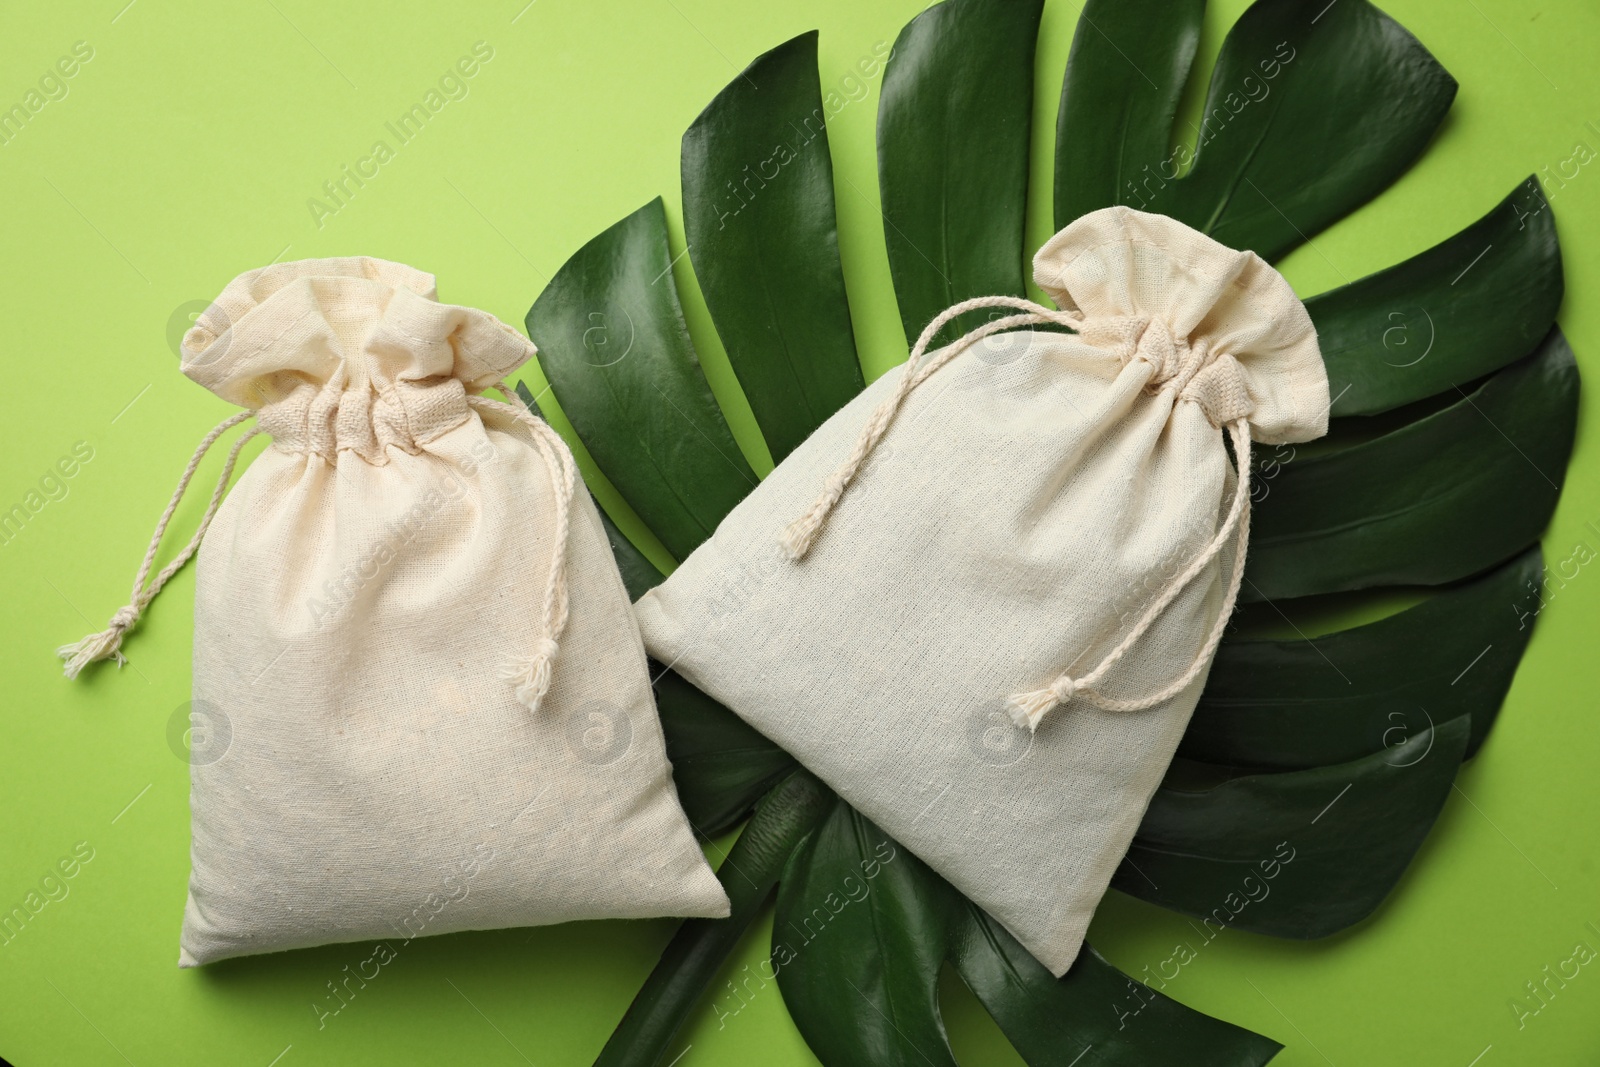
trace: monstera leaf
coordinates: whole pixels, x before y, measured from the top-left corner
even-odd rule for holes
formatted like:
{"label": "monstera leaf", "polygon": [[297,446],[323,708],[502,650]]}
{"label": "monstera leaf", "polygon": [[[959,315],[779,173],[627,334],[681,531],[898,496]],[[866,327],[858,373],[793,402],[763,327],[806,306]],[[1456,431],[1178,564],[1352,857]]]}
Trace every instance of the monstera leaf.
{"label": "monstera leaf", "polygon": [[[1313,448],[1260,450],[1242,622],[1223,644],[1181,749],[1112,886],[1199,919],[1207,933],[1232,926],[1286,938],[1317,938],[1351,926],[1377,909],[1428,834],[1460,767],[1484,743],[1528,640],[1536,610],[1506,612],[1542,583],[1538,539],[1557,501],[1575,431],[1576,364],[1554,320],[1564,284],[1553,217],[1532,178],[1452,238],[1387,270],[1308,300],[1332,382],[1332,434]],[[1190,1010],[1118,972],[1088,947],[1064,979],[1054,979],[996,923],[760,735],[666,667],[655,665],[657,697],[684,808],[706,836],[747,824],[718,872],[734,904],[730,919],[686,921],[600,1056],[605,1065],[659,1064],[704,993],[750,925],[775,897],[771,973],[799,1030],[824,1064],[953,1064],[936,995],[940,968],[951,966],[1030,1064],[1264,1064],[1277,1043]],[[1112,203],[1169,214],[1230,245],[1276,259],[1380,193],[1424,152],[1456,95],[1456,83],[1416,39],[1366,0],[1257,0],[1223,40],[1195,143],[1175,145],[1174,124],[1199,44],[1204,0],[1086,0],[1071,51],[1058,110],[1053,204],[1057,226]],[[841,268],[824,98],[812,32],[761,55],[704,110],[682,139],[683,215],[692,270],[771,455],[779,460],[863,386]],[[883,73],[877,148],[887,259],[908,340],[944,306],[981,293],[1023,293],[1034,56],[1041,0],[945,0],[906,26]],[[657,199],[580,248],[535,302],[526,323],[558,402],[606,477],[671,554],[687,555],[757,482],[700,369],[676,288],[664,210]],[[635,598],[663,575],[608,522],[617,561]],[[1360,624],[1308,636],[1293,620],[1326,606],[1330,593]],[[1292,637],[1268,636],[1251,619],[1289,620]],[[1412,606],[1386,616],[1372,606],[1399,597]]]}

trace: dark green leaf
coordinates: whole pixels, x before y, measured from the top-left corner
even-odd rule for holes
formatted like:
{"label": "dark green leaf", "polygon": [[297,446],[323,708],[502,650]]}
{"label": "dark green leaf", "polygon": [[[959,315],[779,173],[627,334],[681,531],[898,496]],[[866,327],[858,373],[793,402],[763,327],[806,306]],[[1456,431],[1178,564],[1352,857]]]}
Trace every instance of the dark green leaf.
{"label": "dark green leaf", "polygon": [[772,785],[795,768],[796,760],[724,707],[672,671],[652,662],[655,694],[679,798],[692,825],[707,838],[731,829]]}
{"label": "dark green leaf", "polygon": [[1416,732],[1399,745],[1352,762],[1308,770],[1236,778],[1195,793],[1164,787],[1157,791],[1126,859],[1113,878],[1113,888],[1201,919],[1207,940],[1228,927],[1292,938],[1317,938],[1337,932],[1372,914],[1393,887],[1432,826],[1452,786],[1471,732],[1470,718],[1463,716]]}
{"label": "dark green leaf", "polygon": [[[666,578],[661,571],[625,537],[602,507],[596,501],[596,511],[630,599],[635,600]],[[516,394],[531,413],[540,418],[544,417],[535,397],[525,382],[519,381],[515,388]]]}
{"label": "dark green leaf", "polygon": [[603,509],[597,505],[603,528],[630,599],[636,601],[652,588],[664,580],[665,576],[622,534]]}
{"label": "dark green leaf", "polygon": [[956,1067],[939,1013],[936,979],[946,953],[946,929],[955,893],[911,854],[842,800],[789,861],[780,884],[773,934],[773,968],[793,1020],[817,1057],[827,1065],[870,1064],[879,1067]]}
{"label": "dark green leaf", "polygon": [[[1420,156],[1451,106],[1457,83],[1409,32],[1365,0],[1259,0],[1243,14],[1224,40],[1211,80],[1191,171],[1174,178],[1188,161],[1187,147],[1150,161],[1155,178],[1148,182],[1141,163],[1136,190],[1119,187],[1124,204],[1174,216],[1233,248],[1253,250],[1268,259],[1276,259],[1384,190]],[[1083,134],[1102,142],[1118,136],[1113,116]]]}
{"label": "dark green leaf", "polygon": [[1497,373],[1450,406],[1375,439],[1322,454],[1293,458],[1282,466],[1255,509],[1242,600],[1276,599],[1386,585],[1435,585],[1483,571],[1532,544],[1544,530],[1558,498],[1575,435],[1579,380],[1573,355],[1557,327],[1533,355]]}
{"label": "dark green leaf", "polygon": [[1307,640],[1225,640],[1219,649],[1204,692],[1177,755],[1213,764],[1274,770],[1301,769],[1346,762],[1384,749],[1425,725],[1466,715],[1472,726],[1465,758],[1472,758],[1492,726],[1532,632],[1543,568],[1542,554],[1536,546],[1493,572],[1377,622]]}
{"label": "dark green leaf", "polygon": [[515,388],[516,394],[531,413],[540,418],[544,417],[535,397],[531,390],[524,381],[519,381]]}
{"label": "dark green leaf", "polygon": [[1086,945],[1070,972],[1058,981],[993,920],[842,800],[791,859],[780,886],[773,936],[773,965],[794,1021],[824,1064],[953,1064],[937,1003],[937,972],[947,957],[1029,1064],[1064,1067],[1081,1061],[1086,1047],[1096,1050],[1088,1062],[1241,1067],[1268,1062],[1281,1045],[1191,1010],[1120,974]]}
{"label": "dark green leaf", "polygon": [[[1247,597],[1299,595],[1393,584],[1442,584],[1484,572],[1533,544],[1553,508],[1574,432],[1577,370],[1558,332],[1516,365],[1560,298],[1552,229],[1530,194],[1438,248],[1315,305],[1340,399],[1335,414],[1398,409],[1378,419],[1345,419],[1333,442],[1277,464],[1257,513]],[[1087,947],[1067,978],[1055,982],[1001,928],[803,772],[787,777],[788,757],[669,671],[657,690],[685,805],[704,830],[732,825],[777,775],[735,851],[777,841],[744,868],[730,921],[686,923],[601,1061],[657,1063],[786,861],[772,961],[798,1025],[825,1063],[951,1064],[936,1000],[938,967],[948,957],[1031,1063],[1262,1063],[1273,1043],[1192,1014],[1114,972]],[[1343,761],[1186,791],[1179,782],[1206,767],[1181,760],[1153,802],[1116,885],[1219,925],[1303,938],[1333,931],[1370,914],[1393,885],[1435,818],[1462,756],[1483,738],[1526,637],[1516,607],[1496,622],[1493,600],[1538,571],[1536,553],[1386,621],[1306,642],[1229,642],[1185,750],[1256,767]],[[1193,171],[1169,146],[1173,114],[1194,58],[1201,0],[1088,0],[1063,91],[1056,207],[1061,222],[1113,201],[1170,213],[1231,245],[1279,255],[1392,183],[1426,145],[1453,99],[1454,82],[1413,38],[1365,0],[1258,0],[1223,44]],[[949,0],[924,12],[901,34],[883,86],[879,133],[880,185],[891,269],[908,338],[947,305],[978,294],[1021,293],[1032,69],[1041,0]],[[790,103],[816,108],[814,39],[808,34],[761,58],[711,106],[684,139],[686,227],[714,319],[776,459],[844,397],[818,404],[800,353],[822,327],[848,340],[848,311],[840,295],[826,138],[813,132],[773,178],[760,173]],[[529,317],[557,395],[602,468],[670,551],[683,556],[754,483],[697,368],[677,303],[659,203],[581,251]],[[1443,332],[1427,358],[1409,368],[1375,366],[1388,330],[1418,308]],[[620,292],[645,299],[628,335],[659,364],[621,376],[602,373],[620,342],[615,309],[589,307]],[[827,263],[800,268],[824,311],[807,317],[755,287],[818,255]],[[1402,404],[1505,367],[1425,417]],[[1478,314],[1483,289],[1514,294],[1504,317]],[[859,865],[881,844],[897,851],[871,875]],[[1317,674],[1330,646],[1350,682]],[[743,188],[735,214],[715,202],[730,180]],[[535,333],[550,299],[551,340]],[[844,361],[845,342],[817,357]],[[1390,719],[1401,703],[1423,718]],[[629,586],[655,580],[640,567]]]}
{"label": "dark green leaf", "polygon": [[[778,780],[796,767],[794,759],[706,694],[669,669],[652,661],[650,667],[655,697],[679,799],[691,824],[704,836],[712,837],[729,830],[748,814],[755,803]],[[664,579],[660,571],[622,535],[603,510],[597,508],[628,593],[635,600]]]}
{"label": "dark green leaf", "polygon": [[[743,721],[673,671],[653,661],[649,665],[658,710],[679,799],[691,824],[704,836],[712,837],[729,830],[748,814],[755,803],[777,781],[796,767],[794,759]],[[597,509],[630,597],[636,600],[665,577],[621,533],[601,509]]]}
{"label": "dark green leaf", "polygon": [[856,352],[838,249],[832,166],[817,68],[817,33],[812,30],[760,56],[725,88],[699,116],[683,137],[681,163],[686,244],[713,321],[776,463],[865,386]]}
{"label": "dark green leaf", "polygon": [[960,975],[1031,1067],[1072,1067],[1076,1064],[1181,1065],[1185,1067],[1255,1067],[1268,1062],[1283,1047],[1275,1041],[1192,1010],[1116,970],[1086,943],[1067,975],[1057,980],[1001,926],[969,901],[958,902],[952,957]]}
{"label": "dark green leaf", "polygon": [[1553,215],[1535,180],[1531,177],[1484,218],[1443,243],[1400,264],[1307,301],[1328,371],[1335,416],[1377,414],[1471,381],[1526,355],[1549,331],[1563,295],[1563,270]]}
{"label": "dark green leaf", "polygon": [[537,300],[527,316],[527,331],[539,350],[540,363],[563,410],[602,471],[673,555],[683,558],[713,531],[724,515],[756,484],[755,476],[739,450],[704,377],[688,335],[671,272],[664,208],[658,198],[594,238],[567,261]]}
{"label": "dark green leaf", "polygon": [[879,182],[889,260],[905,335],[913,341],[933,317],[951,305],[974,296],[996,294],[1023,295],[1024,233],[1035,46],[1043,0],[946,0],[920,13],[900,33],[884,76],[878,119]]}
{"label": "dark green leaf", "polygon": [[717,873],[732,903],[730,917],[721,920],[697,919],[687,920],[665,949],[661,959],[596,1061],[596,1067],[651,1067],[661,1062],[678,1030],[769,897],[788,858],[836,802],[834,795],[803,770],[788,777],[763,800]]}
{"label": "dark green leaf", "polygon": [[1206,0],[1087,0],[1080,15],[1067,66],[1056,127],[1054,213],[1057,230],[1091,211],[1117,204],[1136,203],[1153,195],[1159,184],[1177,174],[1173,168],[1163,175],[1162,163],[1172,157],[1171,138],[1176,112],[1196,54]]}

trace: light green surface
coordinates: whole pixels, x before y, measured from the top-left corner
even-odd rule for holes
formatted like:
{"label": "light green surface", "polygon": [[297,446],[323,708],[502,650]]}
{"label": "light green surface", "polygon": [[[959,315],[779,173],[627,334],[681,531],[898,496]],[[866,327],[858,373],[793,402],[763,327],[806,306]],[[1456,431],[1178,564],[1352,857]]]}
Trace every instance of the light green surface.
{"label": "light green surface", "polygon": [[[877,212],[873,133],[877,82],[862,96],[846,73],[919,10],[917,1],[814,0],[781,6],[724,0],[356,5],[362,10],[290,0],[228,6],[115,0],[91,5],[11,5],[0,41],[0,107],[20,102],[79,40],[94,54],[0,151],[5,228],[3,299],[13,377],[5,393],[0,505],[39,508],[0,549],[7,652],[0,907],[22,906],[61,859],[93,851],[0,954],[0,1053],[20,1065],[102,1064],[586,1063],[598,1050],[674,926],[666,920],[420,938],[320,1028],[316,1006],[369,948],[333,947],[180,972],[175,961],[188,866],[187,768],[168,739],[189,692],[192,574],[179,576],[129,642],[130,667],[65,683],[51,649],[101,626],[123,599],[153,523],[195,442],[231,409],[181,376],[166,334],[174,310],[214,296],[232,275],[275,259],[370,253],[437,272],[444,300],[486,307],[514,324],[563,259],[596,232],[660,193],[676,226],[678,137],[702,107],[754,55],[808,28],[821,28],[822,85],[852,100],[832,121],[842,251],[859,342],[871,377],[904,358]],[[1600,1062],[1600,962],[1532,1000],[1525,987],[1600,939],[1595,810],[1600,798],[1600,749],[1591,726],[1598,666],[1588,638],[1600,617],[1600,580],[1587,565],[1550,601],[1499,723],[1398,890],[1370,922],[1328,942],[1293,945],[1232,931],[1202,949],[1166,990],[1187,1004],[1283,1040],[1280,1064],[1586,1064]],[[1451,117],[1427,158],[1384,197],[1291,256],[1284,269],[1303,296],[1352,280],[1437,242],[1479,217],[1531,172],[1568,176],[1564,188],[1547,181],[1566,251],[1569,294],[1560,319],[1586,371],[1600,363],[1600,168],[1578,165],[1600,149],[1600,16],[1586,0],[1393,0],[1384,7],[1419,36],[1463,85]],[[684,1036],[681,1065],[813,1063],[772,985],[738,999],[726,987]],[[1196,932],[1183,918],[1112,895],[1092,927],[1091,941],[1126,972],[1155,969]],[[1039,63],[1032,242],[1049,236],[1048,168],[1057,94],[1078,6],[1063,0],[1047,5]],[[1585,428],[1545,550],[1552,565],[1600,546],[1599,448]],[[711,380],[758,470],[770,467],[682,259],[676,271]],[[481,40],[494,54],[408,144],[385,130]],[[1018,1062],[957,981],[946,1000],[956,1050],[966,1064]],[[307,203],[381,140],[393,156],[320,226]],[[1208,61],[1244,0],[1214,3],[1201,51]],[[76,448],[93,454],[59,482],[47,475]],[[187,537],[204,506],[187,500],[173,527]],[[760,930],[729,971],[762,958]]]}

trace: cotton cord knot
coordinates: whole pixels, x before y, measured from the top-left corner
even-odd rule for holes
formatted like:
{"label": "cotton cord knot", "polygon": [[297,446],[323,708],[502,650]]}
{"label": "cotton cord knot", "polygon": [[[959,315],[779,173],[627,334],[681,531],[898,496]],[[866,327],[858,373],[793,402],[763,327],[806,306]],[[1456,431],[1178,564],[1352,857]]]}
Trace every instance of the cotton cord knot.
{"label": "cotton cord knot", "polygon": [[[571,510],[577,483],[576,465],[570,450],[554,429],[519,402],[505,403],[483,396],[470,396],[467,401],[473,408],[501,413],[519,421],[530,431],[534,445],[546,465],[554,496],[554,541],[542,609],[543,634],[535,643],[530,653],[513,659],[502,667],[501,677],[514,684],[516,699],[536,714],[553,681],[553,664],[559,652],[558,642],[568,622],[569,608],[566,572]],[[509,398],[515,396],[511,387],[503,381],[494,386]]]}
{"label": "cotton cord knot", "polygon": [[1025,728],[1032,732],[1036,730],[1044,715],[1057,706],[1067,705],[1078,692],[1078,682],[1063,674],[1049,686],[1041,690],[1010,696],[1005,704],[1013,722],[1020,728]]}
{"label": "cotton cord knot", "polygon": [[532,713],[536,714],[551,685],[554,661],[559,651],[559,644],[547,636],[537,641],[530,656],[509,663],[502,669],[501,677],[514,683],[516,698]]}
{"label": "cotton cord knot", "polygon": [[1079,332],[1084,341],[1114,352],[1125,364],[1139,358],[1153,369],[1146,390],[1152,394],[1171,389],[1180,399],[1198,403],[1214,426],[1220,428],[1253,414],[1255,409],[1240,363],[1228,353],[1215,350],[1204,336],[1193,342],[1176,336],[1165,321],[1146,317],[1102,317],[1086,320]]}
{"label": "cotton cord knot", "polygon": [[57,650],[58,655],[65,660],[64,672],[67,679],[76,679],[84,667],[91,663],[107,659],[114,659],[119,668],[126,663],[126,658],[120,650],[123,634],[137,622],[141,614],[139,610],[130,605],[119,609],[113,616],[107,629],[96,634],[89,635],[75,643],[63,646]]}
{"label": "cotton cord knot", "polygon": [[[1032,324],[1055,323],[1075,330],[1083,325],[1083,319],[1070,313],[1052,309],[1020,297],[986,296],[957,303],[935,317],[916,340],[894,391],[880,403],[867,420],[849,457],[826,481],[818,497],[809,510],[784,529],[779,537],[780,547],[788,559],[798,562],[807,555],[841,497],[887,430],[910,392],[946,363],[978,341],[1001,330]],[[968,312],[993,307],[1017,308],[1020,313],[985,322],[922,363],[929,345],[947,323]]]}
{"label": "cotton cord knot", "polygon": [[120,667],[128,661],[120,648],[124,635],[138,623],[144,611],[167,582],[196,552],[224,496],[241,451],[246,443],[262,431],[257,427],[252,428],[233,445],[199,526],[187,546],[146,585],[164,533],[197,469],[208,450],[223,433],[253,416],[255,412],[245,411],[226,419],[204,437],[195,451],[154,531],[142,564],[134,580],[130,602],[114,613],[107,628],[57,649],[57,655],[64,660],[64,674],[70,680],[76,679],[89,664],[111,658]]}

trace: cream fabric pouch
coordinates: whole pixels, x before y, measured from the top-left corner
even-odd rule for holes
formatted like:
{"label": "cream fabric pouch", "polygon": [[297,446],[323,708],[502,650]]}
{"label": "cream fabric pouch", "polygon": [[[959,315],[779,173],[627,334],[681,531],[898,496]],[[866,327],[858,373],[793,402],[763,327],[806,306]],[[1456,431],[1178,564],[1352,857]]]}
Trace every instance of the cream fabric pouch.
{"label": "cream fabric pouch", "polygon": [[535,352],[528,340],[486,312],[437,302],[432,275],[374,258],[344,258],[276,264],[232,281],[182,341],[183,373],[245,411],[208,436],[179,486],[180,496],[207,445],[252,413],[272,440],[223,501],[226,471],[194,541],[148,585],[154,542],[128,605],[105,632],[63,650],[70,676],[93,658],[121,657],[120,640],[165,580],[199,547],[195,613],[193,709],[212,731],[205,752],[191,755],[192,872],[181,940],[181,965],[319,944],[613,917],[726,916],[729,905],[677,802],[637,629],[597,514],[562,439],[524,408],[480,395]]}
{"label": "cream fabric pouch", "polygon": [[[1060,311],[1005,296],[957,304],[929,325],[905,366],[884,376],[826,422],[726,518],[714,535],[634,607],[648,650],[776,742],[1005,925],[1055,975],[1065,973],[1187,725],[1238,591],[1248,536],[1250,443],[1304,442],[1327,431],[1328,384],[1309,316],[1284,279],[1254,254],[1232,250],[1169,218],[1113,207],[1074,221],[1036,255],[1035,278]],[[926,357],[929,341],[954,316],[992,306],[1012,311]]]}

